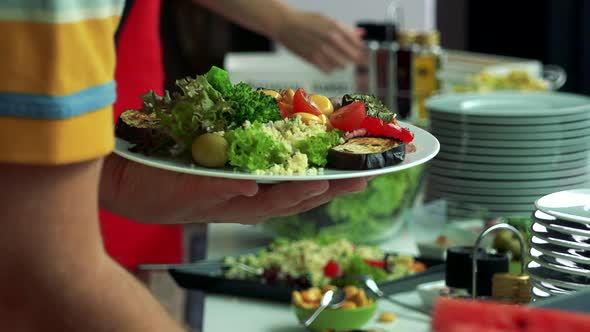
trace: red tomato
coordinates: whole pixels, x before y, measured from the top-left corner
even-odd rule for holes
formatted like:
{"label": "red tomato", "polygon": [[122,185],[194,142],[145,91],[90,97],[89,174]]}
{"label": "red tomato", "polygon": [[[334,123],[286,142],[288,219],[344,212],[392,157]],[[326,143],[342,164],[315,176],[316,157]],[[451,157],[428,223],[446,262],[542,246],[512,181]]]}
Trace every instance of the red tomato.
{"label": "red tomato", "polygon": [[294,113],[302,112],[305,113],[309,113],[317,116],[321,116],[323,114],[316,106],[313,102],[308,94],[301,88],[296,90],[296,91],[293,97],[293,109]]}
{"label": "red tomato", "polygon": [[380,119],[368,116],[364,120],[361,126],[367,129],[372,136],[381,136],[393,138],[400,140],[407,144],[413,140],[414,136],[410,131],[402,127],[397,124],[392,122],[384,123]]}
{"label": "red tomato", "polygon": [[332,113],[330,117],[330,121],[333,127],[342,131],[349,132],[361,128],[361,125],[366,116],[366,111],[364,103],[361,101],[357,101],[342,107]]}
{"label": "red tomato", "polygon": [[279,101],[278,104],[279,110],[280,108],[281,115],[283,119],[290,117],[294,114],[293,110],[293,106],[290,104],[285,103],[281,101]]}
{"label": "red tomato", "polygon": [[373,267],[381,268],[385,268],[385,264],[384,260],[365,259],[364,259],[365,264],[366,264]]}
{"label": "red tomato", "polygon": [[340,266],[337,262],[331,260],[326,263],[326,264],[323,269],[324,275],[328,277],[333,278],[338,276],[342,274],[342,270]]}

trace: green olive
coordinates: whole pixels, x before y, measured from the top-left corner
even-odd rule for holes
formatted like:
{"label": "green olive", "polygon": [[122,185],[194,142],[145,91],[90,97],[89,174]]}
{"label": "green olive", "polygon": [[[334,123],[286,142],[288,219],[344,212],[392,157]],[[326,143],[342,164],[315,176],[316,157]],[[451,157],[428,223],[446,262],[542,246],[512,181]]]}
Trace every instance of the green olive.
{"label": "green olive", "polygon": [[500,230],[496,235],[494,239],[493,247],[497,250],[502,252],[510,250],[510,246],[513,235],[511,231],[505,230]]}
{"label": "green olive", "polygon": [[227,155],[228,143],[224,137],[215,133],[207,133],[197,137],[193,142],[192,147],[192,156],[194,161],[198,164],[207,167],[223,167],[228,159]]}

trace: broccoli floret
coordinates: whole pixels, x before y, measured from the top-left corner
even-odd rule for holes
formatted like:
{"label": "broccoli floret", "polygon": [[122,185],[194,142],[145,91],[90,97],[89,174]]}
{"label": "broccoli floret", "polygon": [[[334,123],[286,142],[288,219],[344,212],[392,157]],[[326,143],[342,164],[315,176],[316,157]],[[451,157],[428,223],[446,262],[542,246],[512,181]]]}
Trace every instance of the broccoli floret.
{"label": "broccoli floret", "polygon": [[218,91],[225,97],[232,89],[232,85],[229,76],[228,72],[216,66],[212,66],[210,70],[205,74],[207,81]]}

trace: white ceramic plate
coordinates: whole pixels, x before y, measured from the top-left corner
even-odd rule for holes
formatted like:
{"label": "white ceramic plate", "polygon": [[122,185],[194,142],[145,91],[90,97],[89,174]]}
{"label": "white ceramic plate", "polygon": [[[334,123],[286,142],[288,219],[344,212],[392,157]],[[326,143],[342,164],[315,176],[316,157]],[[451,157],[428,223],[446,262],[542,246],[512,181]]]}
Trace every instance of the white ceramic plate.
{"label": "white ceramic plate", "polygon": [[[435,158],[432,162],[429,163],[430,167],[450,169],[461,171],[492,172],[502,172],[506,173],[515,172],[546,172],[550,171],[574,169],[584,167],[590,165],[590,158],[585,158],[569,162],[557,163],[525,164],[488,164],[482,163],[460,162],[448,161]],[[442,151],[444,146],[440,146]]]}
{"label": "white ceramic plate", "polygon": [[451,186],[447,184],[442,184],[432,180],[428,180],[427,188],[431,188],[434,190],[455,193],[462,194],[483,195],[506,196],[532,196],[541,197],[545,195],[556,191],[563,190],[573,189],[581,186],[581,184],[575,184],[562,186],[558,186],[535,188],[525,188],[516,186],[512,188],[476,188],[461,186]]}
{"label": "white ceramic plate", "polygon": [[538,125],[490,125],[447,121],[433,118],[430,125],[433,130],[450,130],[471,133],[481,132],[490,133],[508,133],[513,134],[518,133],[561,132],[571,130],[585,129],[590,127],[590,120],[586,120],[563,123]]}
{"label": "white ceramic plate", "polygon": [[553,140],[557,139],[560,140],[572,138],[585,137],[590,141],[590,126],[582,129],[570,130],[558,132],[546,132],[542,130],[535,132],[530,132],[526,133],[520,132],[510,133],[502,132],[498,133],[482,132],[467,132],[456,129],[450,129],[434,128],[430,131],[433,135],[437,136],[441,135],[447,137],[453,137],[463,139],[468,141],[472,139],[475,140],[512,140],[510,141],[519,140]]}
{"label": "white ceramic plate", "polygon": [[574,152],[574,153],[539,156],[509,156],[511,155],[501,156],[471,155],[456,153],[440,152],[437,157],[438,158],[446,160],[451,160],[463,162],[471,162],[497,164],[525,164],[554,163],[567,162],[590,157],[590,151],[583,151],[581,152]]}
{"label": "white ceramic plate", "polygon": [[572,122],[577,121],[586,121],[590,119],[590,115],[582,112],[575,114],[560,115],[541,117],[530,116],[520,117],[501,117],[479,116],[456,115],[441,113],[437,113],[436,110],[431,109],[431,118],[434,122],[439,120],[463,123],[490,125],[552,125]]}
{"label": "white ceramic plate", "polygon": [[573,291],[569,290],[562,289],[549,283],[540,281],[536,281],[535,279],[531,279],[531,285],[549,294],[556,296],[567,294],[571,293]]}
{"label": "white ceramic plate", "polygon": [[557,271],[551,270],[544,267],[534,261],[532,261],[527,264],[526,271],[532,279],[539,281],[546,282],[568,290],[579,290],[588,289],[590,286],[590,281],[583,277],[575,276]]}
{"label": "white ceramic plate", "polygon": [[583,144],[568,145],[560,147],[527,148],[507,148],[479,147],[467,145],[457,145],[445,144],[441,146],[441,153],[455,153],[473,155],[485,155],[489,156],[491,155],[503,157],[506,156],[546,156],[564,154],[579,152],[589,152],[590,156],[590,136],[588,142]]}
{"label": "white ceramic plate", "polygon": [[590,237],[590,224],[586,224],[558,219],[539,210],[536,210],[533,214],[533,218],[535,222],[551,230],[565,234],[572,235],[576,235]]}
{"label": "white ceramic plate", "polygon": [[552,244],[534,237],[535,242],[531,243],[532,247],[542,253],[548,256],[552,256],[556,258],[561,258],[576,262],[583,264],[590,264],[590,252],[582,250],[564,248],[564,247]]}
{"label": "white ceramic plate", "polygon": [[581,250],[590,251],[590,243],[584,242],[587,237],[581,237],[577,235],[567,235],[552,231],[550,232],[545,229],[543,232],[544,226],[534,223],[530,230],[531,234],[539,239],[556,245],[561,246],[567,249],[574,249]]}
{"label": "white ceramic plate", "polygon": [[581,267],[577,265],[577,263],[573,262],[563,259],[557,258],[553,258],[550,256],[544,256],[541,252],[537,251],[533,248],[530,252],[530,256],[532,260],[536,262],[543,267],[545,267],[554,270],[587,278],[590,280],[590,270]]}
{"label": "white ceramic plate", "polygon": [[466,146],[471,147],[482,147],[499,149],[502,148],[532,148],[536,149],[541,148],[562,147],[574,145],[581,145],[588,144],[589,137],[570,138],[568,139],[544,140],[482,140],[462,138],[443,136],[445,135],[437,135],[437,138],[442,145]]}
{"label": "white ceramic plate", "polygon": [[428,100],[427,107],[433,110],[437,113],[456,115],[502,117],[552,117],[557,115],[578,114],[589,110],[590,98],[580,95],[557,92],[491,92],[485,93],[448,94],[436,96]]}
{"label": "white ceramic plate", "polygon": [[535,206],[540,210],[559,219],[590,224],[590,189],[577,189],[558,192],[544,196],[535,202]]}
{"label": "white ceramic plate", "polygon": [[574,169],[543,172],[507,172],[509,173],[501,172],[486,172],[453,170],[435,167],[434,165],[428,168],[430,173],[444,176],[470,179],[493,180],[535,180],[552,179],[590,174],[590,167],[585,167]]}
{"label": "white ceramic plate", "polygon": [[302,181],[327,180],[366,177],[373,176],[400,171],[406,169],[425,163],[434,157],[439,151],[440,145],[436,138],[426,131],[412,125],[403,123],[403,126],[410,129],[415,135],[413,143],[416,147],[416,152],[406,154],[406,158],[403,162],[393,166],[372,170],[356,171],[352,171],[329,169],[325,169],[322,174],[312,175],[258,175],[229,168],[218,169],[208,168],[197,166],[190,163],[171,158],[152,156],[147,156],[143,154],[130,152],[128,149],[131,145],[124,140],[116,139],[116,144],[114,152],[124,158],[149,166],[175,172],[204,176],[246,180],[255,180],[260,183],[271,183],[289,181]]}
{"label": "white ceramic plate", "polygon": [[514,181],[489,181],[464,179],[448,177],[444,177],[432,174],[427,175],[429,181],[434,181],[440,185],[477,188],[481,189],[485,191],[487,188],[492,189],[524,189],[556,187],[570,185],[581,185],[587,183],[590,179],[588,175],[565,178],[545,180]]}

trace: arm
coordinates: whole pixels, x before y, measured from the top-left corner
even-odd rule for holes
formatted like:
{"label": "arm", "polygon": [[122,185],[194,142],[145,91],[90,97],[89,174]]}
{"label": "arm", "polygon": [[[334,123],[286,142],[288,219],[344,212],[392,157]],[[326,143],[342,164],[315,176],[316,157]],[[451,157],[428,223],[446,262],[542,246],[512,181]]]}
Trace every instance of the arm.
{"label": "arm", "polygon": [[4,331],[182,331],[179,327],[141,285],[130,275],[107,257],[101,245],[97,215],[98,185],[101,163],[97,160],[62,166],[29,166],[9,164],[0,164],[0,218],[2,225],[0,237],[0,319]]}
{"label": "arm", "polygon": [[361,32],[320,14],[302,11],[291,7],[278,0],[227,0],[223,1],[209,0],[193,0],[193,1],[226,18],[246,28],[254,31],[284,45],[296,54],[327,72],[343,66],[349,63],[363,63],[363,43],[360,37]]}

